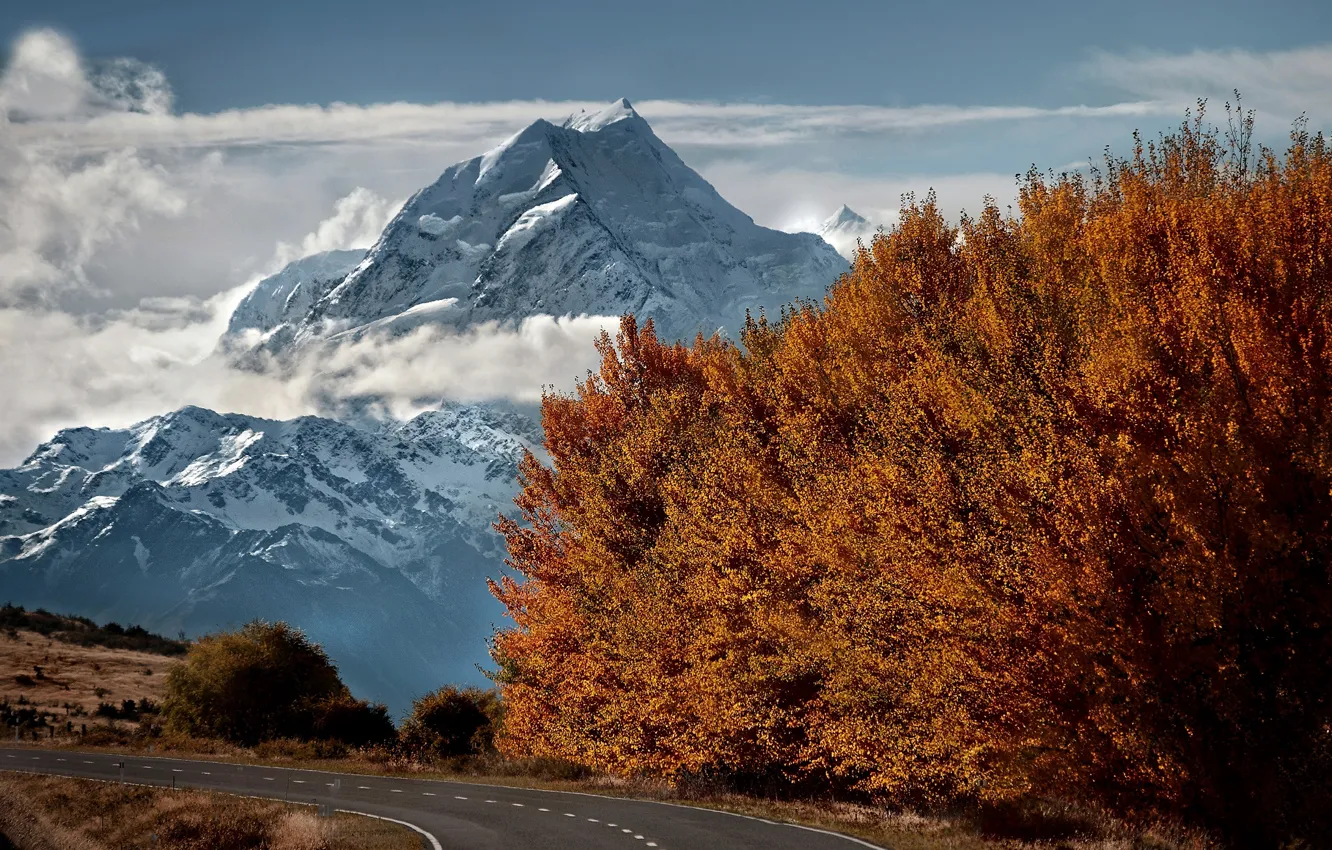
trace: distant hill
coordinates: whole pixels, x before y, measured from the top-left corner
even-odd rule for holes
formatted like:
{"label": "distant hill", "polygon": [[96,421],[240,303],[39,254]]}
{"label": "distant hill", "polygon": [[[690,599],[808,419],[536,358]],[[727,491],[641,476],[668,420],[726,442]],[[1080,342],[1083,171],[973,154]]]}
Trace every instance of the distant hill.
{"label": "distant hill", "polygon": [[136,624],[126,627],[114,622],[99,626],[91,619],[78,616],[55,614],[39,608],[33,611],[7,603],[0,610],[0,630],[11,635],[20,630],[30,631],[54,640],[86,647],[95,646],[168,656],[184,655],[188,648],[188,641],[168,638],[148,631]]}

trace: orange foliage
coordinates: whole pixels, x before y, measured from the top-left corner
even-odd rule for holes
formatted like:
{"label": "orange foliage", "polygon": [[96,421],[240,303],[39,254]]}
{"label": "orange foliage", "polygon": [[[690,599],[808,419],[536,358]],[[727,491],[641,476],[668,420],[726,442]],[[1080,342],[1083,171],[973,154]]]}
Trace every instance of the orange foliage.
{"label": "orange foliage", "polygon": [[522,468],[521,518],[498,523],[521,581],[494,588],[516,623],[495,640],[507,711],[502,747],[515,754],[562,757],[610,770],[668,775],[714,770],[866,792],[913,804],[1055,796],[1094,802],[1131,817],[1178,816],[1248,844],[1326,835],[1332,802],[1332,639],[1332,406],[1332,150],[1299,128],[1285,157],[1225,143],[1197,120],[1093,177],[1025,175],[1016,218],[993,207],[952,228],[929,199],[907,203],[899,225],[864,248],[822,305],[795,305],[777,322],[750,322],[740,347],[718,338],[668,346],[627,316],[615,341],[601,339],[602,367],[570,396],[548,395],[542,409],[551,468],[528,456]]}

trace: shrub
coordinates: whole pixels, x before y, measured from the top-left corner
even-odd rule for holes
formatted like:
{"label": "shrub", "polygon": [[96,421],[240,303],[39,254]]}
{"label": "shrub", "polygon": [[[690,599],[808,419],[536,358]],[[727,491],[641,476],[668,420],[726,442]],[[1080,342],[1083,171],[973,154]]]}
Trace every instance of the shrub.
{"label": "shrub", "polygon": [[183,663],[169,671],[162,713],[167,730],[195,736],[218,737],[248,746],[273,737],[309,738],[314,734],[315,706],[327,700],[350,700],[350,695],[326,653],[298,630],[280,622],[275,625],[256,620],[239,629],[201,637],[190,648]]}
{"label": "shrub", "polygon": [[416,757],[443,758],[480,754],[491,750],[503,714],[498,691],[471,687],[444,686],[436,691],[414,700],[411,713],[403,722],[400,740],[406,750]]}
{"label": "shrub", "polygon": [[344,695],[325,699],[314,704],[311,737],[319,739],[338,741],[354,747],[362,747],[388,743],[396,738],[397,732],[389,716],[386,705],[377,703],[373,704]]}

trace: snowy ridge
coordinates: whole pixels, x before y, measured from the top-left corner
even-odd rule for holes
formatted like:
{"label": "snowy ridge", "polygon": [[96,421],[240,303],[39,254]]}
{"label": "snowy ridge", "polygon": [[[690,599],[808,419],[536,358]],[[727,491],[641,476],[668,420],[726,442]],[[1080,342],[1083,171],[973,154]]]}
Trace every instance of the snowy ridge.
{"label": "snowy ridge", "polygon": [[[747,310],[774,310],[798,297],[819,297],[847,264],[825,241],[811,234],[791,234],[764,228],[727,202],[653,133],[627,100],[617,101],[599,112],[579,114],[558,125],[540,119],[485,154],[453,166],[407,202],[363,260],[298,316],[277,285],[254,293],[245,318],[232,323],[235,328],[257,326],[251,314],[277,318],[266,347],[275,351],[316,338],[360,334],[373,327],[402,330],[426,321],[462,326],[488,321],[515,322],[533,314],[616,315],[631,311],[652,319],[667,337],[692,337],[696,332],[739,327]],[[429,303],[428,314],[410,311]]]}
{"label": "snowy ridge", "polygon": [[[520,413],[487,407],[450,405],[370,431],[317,416],[279,422],[189,407],[122,429],[67,429],[40,447],[19,467],[0,472],[0,577],[25,602],[125,619],[164,629],[208,630],[258,616],[291,619],[328,644],[350,680],[368,694],[402,705],[413,694],[458,675],[473,680],[496,609],[483,580],[500,571],[499,542],[489,526],[515,495],[516,464],[526,450],[540,451],[537,425]],[[346,644],[348,623],[385,620],[361,638],[384,647],[403,640],[427,651],[432,644],[404,630],[422,628],[451,642],[416,658],[407,654],[389,679],[383,661]],[[409,614],[401,623],[388,614],[398,608]],[[108,591],[88,598],[88,591],[101,585]]]}

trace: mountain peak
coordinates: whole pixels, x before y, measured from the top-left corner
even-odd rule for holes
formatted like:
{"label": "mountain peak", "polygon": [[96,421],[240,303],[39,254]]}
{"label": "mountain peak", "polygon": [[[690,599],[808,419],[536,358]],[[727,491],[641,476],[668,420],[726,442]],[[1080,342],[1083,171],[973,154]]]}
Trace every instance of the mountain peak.
{"label": "mountain peak", "polygon": [[642,120],[627,98],[621,98],[596,112],[590,112],[582,111],[566,120],[563,126],[581,132],[596,132],[612,124],[628,119],[635,119]]}
{"label": "mountain peak", "polygon": [[869,223],[867,219],[850,209],[846,204],[842,204],[822,225],[821,232],[827,232],[833,230],[843,230],[851,228],[865,228]]}

